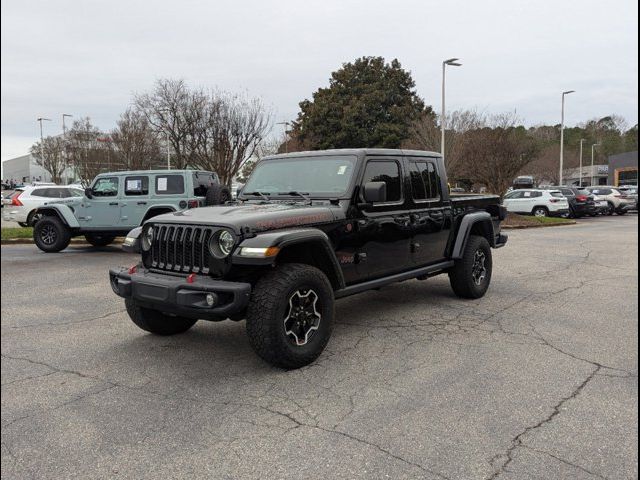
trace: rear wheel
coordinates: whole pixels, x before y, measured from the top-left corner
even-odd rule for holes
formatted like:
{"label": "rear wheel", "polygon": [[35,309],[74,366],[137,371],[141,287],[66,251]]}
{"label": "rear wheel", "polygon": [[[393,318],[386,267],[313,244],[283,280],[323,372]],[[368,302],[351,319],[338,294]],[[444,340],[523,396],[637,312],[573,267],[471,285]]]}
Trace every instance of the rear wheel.
{"label": "rear wheel", "polygon": [[617,215],[621,215],[621,216],[626,214],[627,212],[624,210],[618,210],[616,211]]}
{"label": "rear wheel", "polygon": [[90,234],[85,234],[85,238],[87,242],[94,246],[99,247],[107,246],[115,240],[115,236],[106,235]]}
{"label": "rear wheel", "polygon": [[30,212],[27,218],[27,225],[30,226],[34,226],[36,222],[43,218],[43,214],[42,213],[38,213],[34,210],[34,211]]}
{"label": "rear wheel", "polygon": [[71,238],[71,233],[58,217],[52,216],[45,216],[35,224],[33,232],[33,238],[35,243],[40,250],[49,253],[58,252],[64,249],[69,245]]}
{"label": "rear wheel", "polygon": [[485,237],[475,235],[471,235],[468,240],[462,258],[455,261],[454,267],[449,272],[450,283],[453,290],[456,295],[463,298],[477,299],[485,295],[490,283],[492,272],[492,255],[490,246]]}
{"label": "rear wheel", "polygon": [[607,215],[611,216],[613,215],[615,211],[615,207],[613,203],[609,202],[608,205],[609,205],[607,213]]}
{"label": "rear wheel", "polygon": [[198,320],[175,316],[170,316],[156,310],[140,307],[133,299],[125,299],[125,305],[128,313],[132,321],[141,329],[154,334],[166,336],[182,333],[190,329]]}
{"label": "rear wheel", "polygon": [[533,215],[537,217],[546,217],[550,214],[549,213],[546,207],[535,207],[532,212]]}

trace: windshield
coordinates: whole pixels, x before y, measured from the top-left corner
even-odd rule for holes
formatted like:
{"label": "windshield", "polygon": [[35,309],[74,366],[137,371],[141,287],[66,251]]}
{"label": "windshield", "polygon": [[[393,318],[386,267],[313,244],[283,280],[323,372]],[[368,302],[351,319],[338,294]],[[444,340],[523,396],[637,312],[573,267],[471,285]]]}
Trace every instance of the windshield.
{"label": "windshield", "polygon": [[355,169],[356,157],[351,155],[331,156],[299,157],[268,160],[259,163],[250,177],[242,191],[241,197],[253,196],[251,194],[260,194],[270,196],[276,196],[280,195],[300,197],[300,193],[314,197],[340,197],[346,193]]}

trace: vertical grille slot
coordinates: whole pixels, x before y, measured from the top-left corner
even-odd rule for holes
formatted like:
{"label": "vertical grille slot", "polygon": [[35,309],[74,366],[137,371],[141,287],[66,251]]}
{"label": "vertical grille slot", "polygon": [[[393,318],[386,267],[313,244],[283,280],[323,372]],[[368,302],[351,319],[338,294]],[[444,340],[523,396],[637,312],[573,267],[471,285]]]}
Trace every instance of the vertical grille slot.
{"label": "vertical grille slot", "polygon": [[206,227],[175,225],[161,225],[154,225],[154,235],[150,254],[151,262],[151,267],[156,269],[186,273],[208,273],[210,257],[208,243],[214,232],[215,227]]}

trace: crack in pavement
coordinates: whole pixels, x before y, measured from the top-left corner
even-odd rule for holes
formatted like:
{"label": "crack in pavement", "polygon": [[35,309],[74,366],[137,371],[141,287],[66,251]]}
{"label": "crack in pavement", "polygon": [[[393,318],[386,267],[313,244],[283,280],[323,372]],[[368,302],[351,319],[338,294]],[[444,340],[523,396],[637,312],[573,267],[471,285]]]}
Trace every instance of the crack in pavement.
{"label": "crack in pavement", "polygon": [[523,437],[529,433],[539,428],[552,421],[556,416],[560,414],[565,403],[577,397],[590,381],[592,380],[602,367],[598,365],[586,378],[586,379],[575,388],[570,395],[562,398],[553,408],[552,413],[535,424],[527,427],[519,433],[512,439],[511,444],[504,453],[498,454],[491,458],[489,462],[494,469],[494,471],[487,479],[492,480],[499,477],[513,460],[513,455],[516,450],[524,446]]}
{"label": "crack in pavement", "polygon": [[50,322],[12,326],[6,327],[11,330],[30,328],[35,328],[43,326],[60,326],[71,325],[89,322],[99,320],[118,314],[126,312],[126,309],[121,309],[116,311],[107,313],[99,316],[86,319],[64,322]]}
{"label": "crack in pavement", "polygon": [[600,474],[587,469],[586,468],[554,455],[547,451],[539,450],[523,444],[521,447],[527,449],[540,454],[546,455],[562,463],[577,469],[592,476],[605,480],[609,477],[604,476]]}

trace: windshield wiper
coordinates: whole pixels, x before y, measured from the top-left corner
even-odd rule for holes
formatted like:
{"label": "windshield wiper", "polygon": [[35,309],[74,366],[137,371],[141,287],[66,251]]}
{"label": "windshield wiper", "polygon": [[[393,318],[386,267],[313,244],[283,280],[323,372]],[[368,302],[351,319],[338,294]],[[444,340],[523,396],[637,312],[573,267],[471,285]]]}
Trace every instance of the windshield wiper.
{"label": "windshield wiper", "polygon": [[242,195],[246,195],[257,196],[261,197],[263,200],[267,201],[271,200],[270,199],[267,194],[264,193],[259,191],[255,191],[253,192],[242,192]]}
{"label": "windshield wiper", "polygon": [[287,192],[278,192],[278,195],[296,195],[302,198],[306,201],[311,202],[311,198],[309,197],[307,192],[291,191]]}

